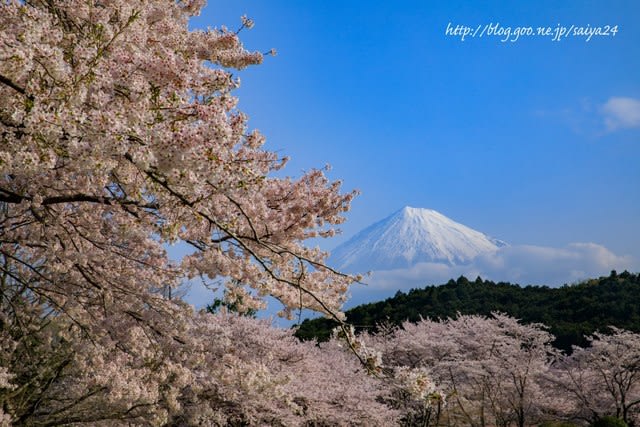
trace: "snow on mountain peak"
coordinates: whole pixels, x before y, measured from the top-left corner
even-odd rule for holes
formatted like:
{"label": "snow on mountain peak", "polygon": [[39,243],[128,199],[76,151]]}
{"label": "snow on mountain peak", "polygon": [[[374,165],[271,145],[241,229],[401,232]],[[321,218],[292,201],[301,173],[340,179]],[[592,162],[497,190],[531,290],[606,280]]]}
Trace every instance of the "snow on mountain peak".
{"label": "snow on mountain peak", "polygon": [[454,221],[434,210],[406,206],[388,217],[366,228],[338,247],[333,252],[329,263],[341,270],[351,272],[362,272],[372,270],[385,270],[409,267],[419,262],[437,262],[452,265],[465,264],[480,254],[494,251],[507,244]]}

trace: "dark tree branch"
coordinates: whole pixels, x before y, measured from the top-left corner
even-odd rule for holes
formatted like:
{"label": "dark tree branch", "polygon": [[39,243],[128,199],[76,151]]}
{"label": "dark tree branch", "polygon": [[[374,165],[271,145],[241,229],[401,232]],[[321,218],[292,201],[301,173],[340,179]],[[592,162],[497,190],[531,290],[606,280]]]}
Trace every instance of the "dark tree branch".
{"label": "dark tree branch", "polygon": [[[124,205],[135,206],[146,209],[158,209],[158,203],[143,203],[139,201],[127,199],[122,199],[115,197],[105,197],[86,194],[78,193],[76,194],[64,195],[48,197],[43,199],[42,204],[43,206],[65,203],[85,202],[109,205]],[[16,204],[20,203],[25,200],[32,200],[32,196],[22,196],[16,193],[0,188],[0,202]]]}
{"label": "dark tree branch", "polygon": [[21,87],[14,82],[8,78],[2,75],[0,75],[0,83],[2,83],[18,92],[23,95],[28,97],[29,99],[33,100],[33,97],[27,95],[25,89]]}

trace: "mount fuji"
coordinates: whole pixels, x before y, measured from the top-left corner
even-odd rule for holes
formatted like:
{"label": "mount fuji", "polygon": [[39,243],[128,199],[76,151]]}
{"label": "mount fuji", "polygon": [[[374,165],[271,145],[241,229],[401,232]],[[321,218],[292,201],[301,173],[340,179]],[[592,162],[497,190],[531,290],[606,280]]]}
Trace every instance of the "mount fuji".
{"label": "mount fuji", "polygon": [[405,207],[386,218],[368,227],[332,251],[330,264],[340,270],[348,272],[364,272],[374,270],[389,270],[407,268],[421,262],[433,262],[452,266],[470,263],[478,255],[497,251],[501,247],[508,246],[505,242],[493,238],[454,221],[434,210],[409,207]]}

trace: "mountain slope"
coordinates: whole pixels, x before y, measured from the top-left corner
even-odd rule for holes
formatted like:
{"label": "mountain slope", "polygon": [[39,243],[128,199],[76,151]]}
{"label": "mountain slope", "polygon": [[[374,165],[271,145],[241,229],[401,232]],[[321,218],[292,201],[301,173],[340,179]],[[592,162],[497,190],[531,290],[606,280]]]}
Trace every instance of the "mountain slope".
{"label": "mountain slope", "polygon": [[386,270],[410,267],[419,262],[436,262],[454,265],[467,263],[480,254],[494,251],[507,244],[452,220],[434,210],[405,207],[386,218],[368,227],[343,244],[337,247],[332,253],[330,263],[339,270],[351,272],[363,272],[371,270]]}

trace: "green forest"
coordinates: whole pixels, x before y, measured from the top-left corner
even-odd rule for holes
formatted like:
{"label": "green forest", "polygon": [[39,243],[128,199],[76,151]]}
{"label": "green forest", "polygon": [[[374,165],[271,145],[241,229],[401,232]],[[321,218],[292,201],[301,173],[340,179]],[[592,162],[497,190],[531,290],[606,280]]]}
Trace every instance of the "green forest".
{"label": "green forest", "polygon": [[[479,277],[472,281],[462,276],[443,285],[414,289],[406,293],[399,291],[395,296],[379,302],[364,304],[346,311],[347,320],[359,330],[375,331],[379,324],[401,325],[405,321],[415,322],[422,318],[441,319],[454,317],[458,314],[473,314],[488,315],[492,312],[501,312],[517,318],[526,323],[543,323],[556,338],[553,346],[569,352],[573,345],[585,346],[589,344],[585,337],[597,330],[606,332],[609,325],[640,333],[640,274],[612,271],[609,276],[586,280],[581,283],[554,288],[546,286],[521,286],[517,284],[484,280]],[[301,322],[296,332],[298,338],[304,340],[316,339],[323,341],[328,339],[335,324],[332,320],[320,318]]]}

